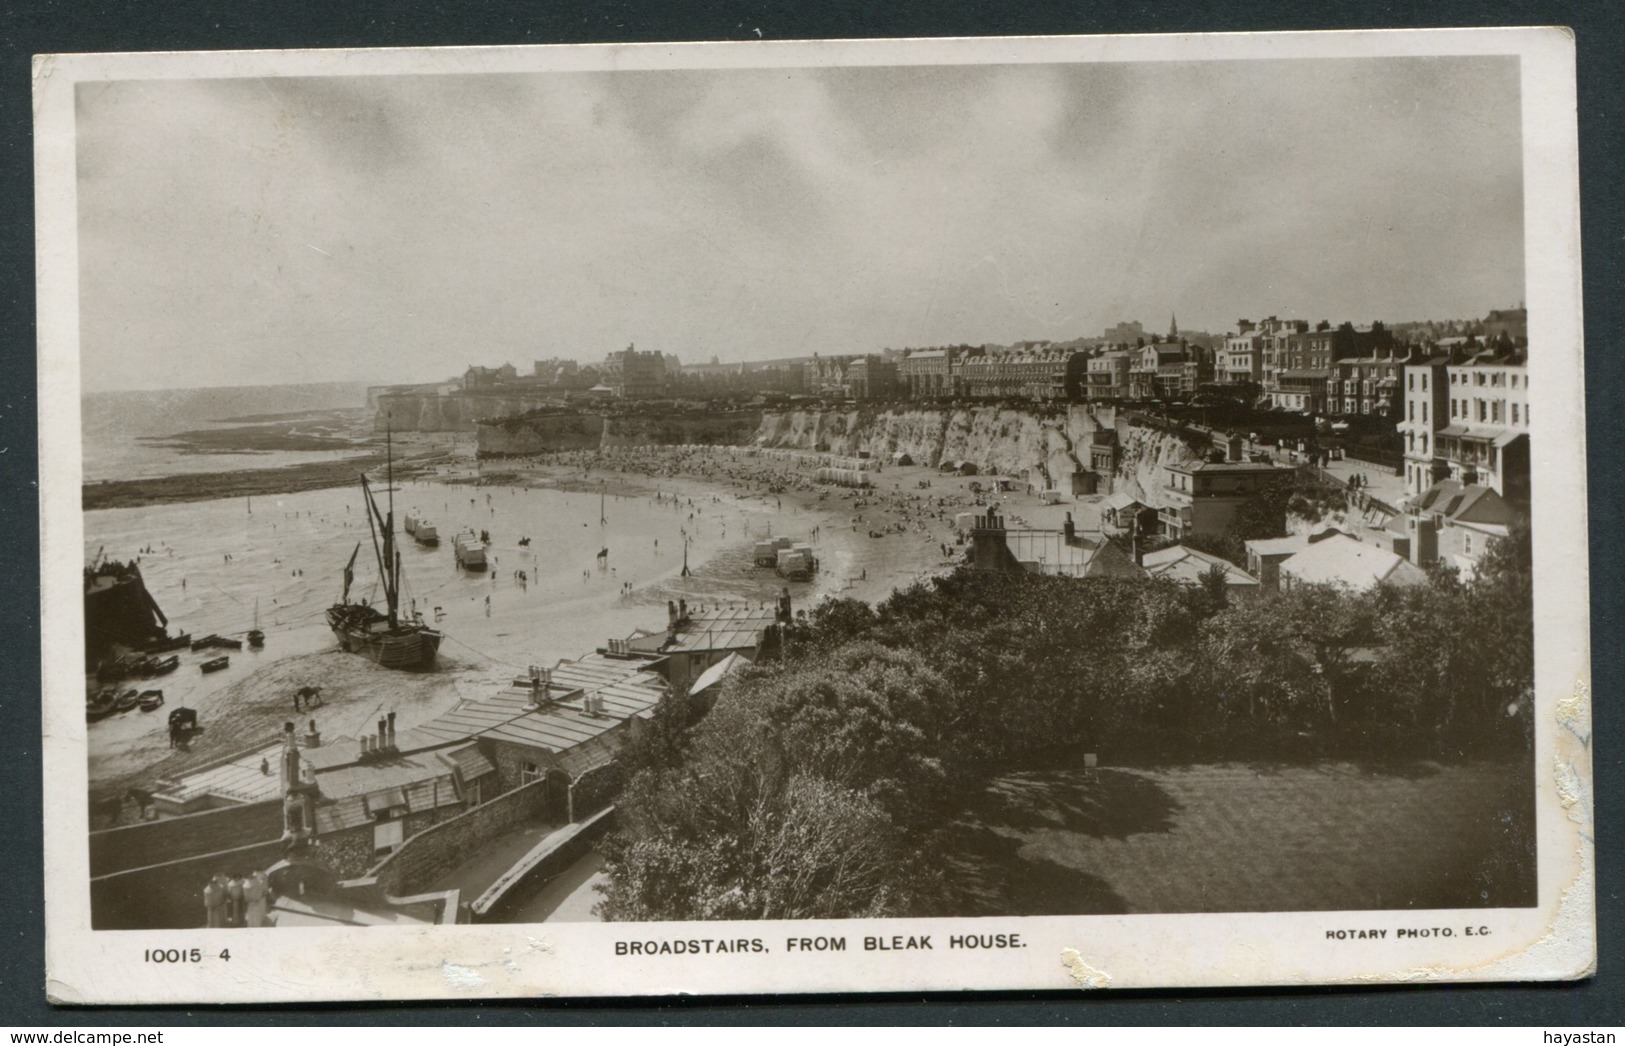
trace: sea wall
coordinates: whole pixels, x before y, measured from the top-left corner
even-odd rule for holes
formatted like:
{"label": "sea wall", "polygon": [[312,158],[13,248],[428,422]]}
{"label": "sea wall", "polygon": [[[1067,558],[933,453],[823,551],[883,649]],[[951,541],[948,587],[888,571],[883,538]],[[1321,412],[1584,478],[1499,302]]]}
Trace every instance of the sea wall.
{"label": "sea wall", "polygon": [[907,453],[918,465],[935,466],[945,462],[971,461],[981,472],[1008,475],[1040,487],[1067,487],[1074,472],[1091,472],[1089,447],[1097,437],[1117,443],[1116,464],[1110,475],[1101,476],[1100,492],[1125,491],[1150,504],[1161,504],[1166,465],[1199,459],[1211,446],[1205,435],[1185,435],[1136,424],[1111,407],[1075,406],[1022,410],[996,407],[782,412],[765,414],[754,442],[760,446],[823,451],[852,457],[863,451],[885,463],[898,453]]}

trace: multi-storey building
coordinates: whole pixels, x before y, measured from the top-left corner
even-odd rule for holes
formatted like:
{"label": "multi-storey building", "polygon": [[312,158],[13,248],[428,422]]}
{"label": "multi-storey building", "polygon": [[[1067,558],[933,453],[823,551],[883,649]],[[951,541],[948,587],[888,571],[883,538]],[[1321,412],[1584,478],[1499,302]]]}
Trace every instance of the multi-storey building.
{"label": "multi-storey building", "polygon": [[964,395],[973,398],[1015,398],[1037,400],[1080,399],[1088,358],[1082,350],[1035,349],[1021,352],[989,353],[967,356],[959,363],[960,387]]}
{"label": "multi-storey building", "polygon": [[898,394],[898,366],[896,362],[877,355],[870,355],[853,360],[847,370],[847,376],[853,397],[859,400],[890,400]]}
{"label": "multi-storey building", "polygon": [[1162,342],[1147,345],[1134,351],[1129,370],[1129,396],[1136,399],[1169,398],[1178,394],[1186,352],[1185,347],[1177,343]]}
{"label": "multi-storey building", "polygon": [[1412,361],[1404,367],[1401,415],[1397,426],[1403,445],[1406,495],[1414,497],[1421,494],[1437,482],[1449,477],[1449,467],[1442,457],[1436,434],[1443,426],[1449,410],[1447,369],[1452,361],[1448,355],[1440,354]]}
{"label": "multi-storey building", "polygon": [[958,350],[954,348],[913,350],[898,363],[898,378],[910,399],[946,398],[957,395]]}
{"label": "multi-storey building", "polygon": [[1161,491],[1171,505],[1159,509],[1159,519],[1169,537],[1178,542],[1193,536],[1222,537],[1242,506],[1289,475],[1289,471],[1265,462],[1226,461],[1222,462],[1194,462],[1167,466],[1167,482]]}
{"label": "multi-storey building", "polygon": [[1103,333],[1103,340],[1108,344],[1121,344],[1134,345],[1144,337],[1144,327],[1139,321],[1125,321],[1105,329]]}
{"label": "multi-storey building", "polygon": [[1134,353],[1130,350],[1110,350],[1088,359],[1087,363],[1085,392],[1088,400],[1108,400],[1129,398],[1129,373]]}
{"label": "multi-storey building", "polygon": [[493,386],[513,381],[517,376],[516,368],[510,363],[505,363],[499,367],[493,368],[476,365],[468,367],[463,379],[464,390]]}
{"label": "multi-storey building", "polygon": [[1227,384],[1260,383],[1263,376],[1263,350],[1264,334],[1251,320],[1241,319],[1238,323],[1237,333],[1226,338],[1223,347],[1217,350],[1213,380]]}
{"label": "multi-storey building", "polygon": [[830,394],[843,396],[850,393],[849,367],[858,357],[850,355],[824,356],[815,353],[807,368],[806,374],[811,386],[807,391],[816,394]]}
{"label": "multi-storey building", "polygon": [[1282,360],[1286,354],[1290,339],[1293,335],[1308,332],[1310,324],[1302,320],[1281,320],[1273,315],[1261,321],[1258,328],[1259,337],[1258,344],[1261,353],[1260,364],[1260,379],[1267,391],[1275,388],[1277,372],[1287,366]]}
{"label": "multi-storey building", "polygon": [[667,384],[667,358],[658,351],[639,352],[630,344],[627,349],[608,354],[601,368],[602,383],[610,388],[615,396],[622,398],[655,398],[665,395]]}
{"label": "multi-storey building", "polygon": [[1327,414],[1349,416],[1358,415],[1384,417],[1396,415],[1402,406],[1401,381],[1408,357],[1406,351],[1389,347],[1359,357],[1340,359],[1335,362],[1335,373],[1328,388]]}
{"label": "multi-storey building", "polygon": [[1529,503],[1529,431],[1530,425],[1527,362],[1522,349],[1505,354],[1486,349],[1460,363],[1447,366],[1448,423],[1436,432],[1437,453],[1449,467],[1450,477],[1464,485],[1486,485],[1514,504]]}

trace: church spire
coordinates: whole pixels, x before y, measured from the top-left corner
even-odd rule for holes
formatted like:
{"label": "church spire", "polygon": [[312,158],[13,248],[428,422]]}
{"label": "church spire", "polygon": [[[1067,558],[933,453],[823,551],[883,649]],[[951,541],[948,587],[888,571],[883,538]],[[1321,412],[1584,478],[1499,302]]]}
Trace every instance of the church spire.
{"label": "church spire", "polygon": [[1171,312],[1171,319],[1169,335],[1169,340],[1177,340],[1178,336],[1177,320],[1175,312]]}

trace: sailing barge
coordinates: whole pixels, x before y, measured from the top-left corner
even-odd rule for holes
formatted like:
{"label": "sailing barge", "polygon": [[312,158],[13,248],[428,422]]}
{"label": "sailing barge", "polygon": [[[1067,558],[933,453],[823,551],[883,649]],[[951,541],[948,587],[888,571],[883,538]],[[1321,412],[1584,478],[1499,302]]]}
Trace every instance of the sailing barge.
{"label": "sailing barge", "polygon": [[366,602],[350,602],[350,592],[354,579],[354,567],[361,545],[357,545],[343,571],[343,588],[340,601],[325,611],[329,625],[343,650],[365,656],[388,669],[421,669],[432,665],[443,636],[416,617],[403,617],[400,611],[401,556],[395,542],[394,521],[392,459],[389,455],[388,512],[381,511],[364,475],[361,482],[369,528],[387,609],[383,611]]}

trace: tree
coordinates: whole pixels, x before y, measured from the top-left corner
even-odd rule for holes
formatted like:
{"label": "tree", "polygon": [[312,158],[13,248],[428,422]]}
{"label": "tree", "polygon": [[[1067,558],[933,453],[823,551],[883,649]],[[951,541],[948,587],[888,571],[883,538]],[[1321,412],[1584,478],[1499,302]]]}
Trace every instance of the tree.
{"label": "tree", "polygon": [[942,820],[945,775],[935,753],[942,734],[933,716],[945,704],[944,683],[917,654],[854,642],[818,659],[802,659],[764,667],[728,687],[711,713],[696,729],[680,765],[649,767],[634,777],[620,803],[621,826],[604,847],[610,882],[599,910],[606,919],[663,919],[874,917],[921,911],[944,887],[929,861],[928,835]]}

